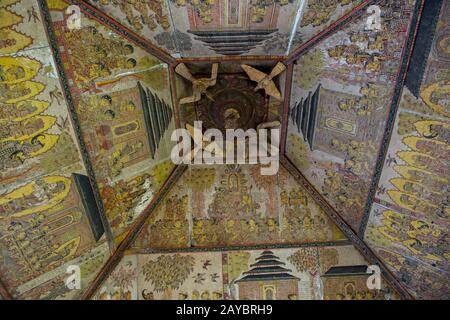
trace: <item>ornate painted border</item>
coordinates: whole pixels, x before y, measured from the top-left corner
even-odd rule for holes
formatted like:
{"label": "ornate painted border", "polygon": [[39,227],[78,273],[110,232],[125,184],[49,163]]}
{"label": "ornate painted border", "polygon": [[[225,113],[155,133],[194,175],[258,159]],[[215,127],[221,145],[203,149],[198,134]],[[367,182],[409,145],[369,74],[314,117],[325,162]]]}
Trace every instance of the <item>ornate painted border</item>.
{"label": "ornate painted border", "polygon": [[172,104],[174,112],[174,116],[175,126],[177,128],[181,128],[180,111],[180,107],[177,95],[176,82],[176,75],[174,66],[169,66],[170,90],[171,89]]}
{"label": "ornate painted border", "polygon": [[346,246],[353,245],[350,240],[344,240],[340,241],[317,242],[305,243],[277,244],[267,244],[236,246],[227,246],[205,247],[176,248],[170,249],[134,249],[132,248],[126,251],[126,254],[144,254],[167,253],[196,252],[238,251],[247,250],[254,250],[277,249],[304,248],[305,247],[319,247],[342,246]]}
{"label": "ornate painted border", "polygon": [[212,62],[210,63],[219,62],[247,62],[270,61],[276,62],[280,61],[284,61],[288,58],[285,56],[274,56],[252,55],[243,55],[241,56],[216,56],[210,57],[188,58],[190,57],[184,58],[178,58],[176,63],[203,62]]}
{"label": "ornate painted border", "polygon": [[284,101],[282,113],[281,126],[280,150],[280,155],[284,155],[286,152],[287,132],[289,119],[289,112],[291,96],[292,85],[292,81],[294,70],[294,64],[290,63],[287,67],[286,77],[285,84]]}

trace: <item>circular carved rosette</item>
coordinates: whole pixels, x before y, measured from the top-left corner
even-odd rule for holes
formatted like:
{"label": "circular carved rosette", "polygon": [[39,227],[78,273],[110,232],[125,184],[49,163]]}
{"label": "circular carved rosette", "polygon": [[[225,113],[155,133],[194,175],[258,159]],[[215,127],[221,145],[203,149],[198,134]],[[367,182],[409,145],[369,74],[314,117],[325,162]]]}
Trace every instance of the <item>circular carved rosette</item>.
{"label": "circular carved rosette", "polygon": [[224,131],[227,129],[236,129],[240,128],[244,130],[255,127],[266,120],[268,112],[268,100],[265,96],[262,90],[256,91],[253,83],[241,75],[221,75],[217,80],[217,84],[212,88],[208,89],[209,94],[213,100],[205,96],[196,104],[197,119],[203,122],[204,129],[215,128]]}

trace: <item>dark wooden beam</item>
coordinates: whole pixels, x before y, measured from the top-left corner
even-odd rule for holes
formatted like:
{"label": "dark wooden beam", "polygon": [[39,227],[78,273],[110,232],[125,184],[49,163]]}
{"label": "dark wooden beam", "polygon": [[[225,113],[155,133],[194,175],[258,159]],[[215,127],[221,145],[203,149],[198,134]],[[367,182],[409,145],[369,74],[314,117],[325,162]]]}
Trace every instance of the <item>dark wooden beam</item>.
{"label": "dark wooden beam", "polygon": [[246,55],[242,55],[240,56],[226,56],[204,57],[189,57],[179,58],[175,61],[178,63],[184,63],[207,62],[214,63],[227,62],[262,62],[260,61],[275,62],[284,61],[288,58],[285,56],[278,56]]}
{"label": "dark wooden beam", "polygon": [[171,174],[159,191],[153,198],[151,202],[136,220],[132,224],[129,229],[126,236],[102,268],[96,277],[83,294],[81,298],[83,300],[90,300],[93,296],[115,268],[121,260],[126,250],[130,248],[137,236],[144,226],[151,214],[157,207],[173,185],[184,172],[187,167],[188,166],[180,165],[175,167]]}
{"label": "dark wooden beam", "polygon": [[354,8],[349,12],[340,18],[315,36],[303,43],[296,49],[292,52],[286,60],[286,64],[292,63],[298,59],[302,55],[321,42],[343,28],[350,23],[365,13],[368,7],[373,4],[379,2],[379,0],[364,0],[363,2]]}
{"label": "dark wooden beam", "polygon": [[359,238],[353,230],[340,215],[302,174],[290,161],[287,157],[281,155],[281,163],[286,170],[291,174],[298,183],[304,187],[317,203],[352,243],[355,247],[367,260],[371,265],[378,265],[385,279],[400,295],[404,299],[410,300],[415,299],[401,283],[391,272],[385,265],[367,245],[361,238]]}
{"label": "dark wooden beam", "polygon": [[162,61],[170,65],[176,64],[175,58],[170,55],[152,43],[148,40],[142,37],[133,31],[117,21],[113,18],[98,9],[89,3],[85,0],[65,0],[73,4],[78,5],[83,13],[87,16],[95,20],[109,29],[125,38],[129,41],[133,43]]}
{"label": "dark wooden beam", "polygon": [[280,154],[285,154],[287,137],[287,133],[289,118],[288,120],[290,100],[292,85],[292,81],[294,69],[294,65],[291,63],[287,65],[284,98],[284,102],[283,106],[281,123],[282,123],[281,127],[280,150]]}
{"label": "dark wooden beam", "polygon": [[175,126],[176,128],[180,128],[181,124],[181,120],[180,107],[177,95],[176,80],[176,74],[174,68],[174,66],[169,66],[169,75],[170,81],[172,102],[174,114]]}

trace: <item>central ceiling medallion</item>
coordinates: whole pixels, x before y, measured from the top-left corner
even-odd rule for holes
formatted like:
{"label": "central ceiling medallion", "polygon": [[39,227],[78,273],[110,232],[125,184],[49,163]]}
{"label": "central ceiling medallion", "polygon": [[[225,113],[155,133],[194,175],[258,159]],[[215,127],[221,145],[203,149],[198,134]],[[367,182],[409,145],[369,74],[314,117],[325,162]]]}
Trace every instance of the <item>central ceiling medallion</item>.
{"label": "central ceiling medallion", "polygon": [[197,115],[197,119],[203,122],[203,127],[207,129],[212,128],[216,128],[223,131],[227,129],[236,129],[240,128],[244,130],[257,127],[257,125],[265,121],[268,113],[268,100],[262,91],[255,91],[253,83],[244,75],[235,74],[229,75],[219,75],[216,85],[208,90],[210,97],[204,97],[197,103],[195,107]]}

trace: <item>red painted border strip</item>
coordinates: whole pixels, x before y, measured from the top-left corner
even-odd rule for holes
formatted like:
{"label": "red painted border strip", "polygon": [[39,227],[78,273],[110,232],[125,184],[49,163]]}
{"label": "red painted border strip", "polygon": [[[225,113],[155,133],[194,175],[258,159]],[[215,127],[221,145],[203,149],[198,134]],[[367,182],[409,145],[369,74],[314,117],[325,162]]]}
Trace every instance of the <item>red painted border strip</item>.
{"label": "red painted border strip", "polygon": [[175,124],[176,128],[181,128],[181,121],[180,106],[178,101],[176,85],[176,74],[173,66],[169,66],[169,75],[171,87],[172,102],[174,113]]}
{"label": "red painted border strip", "polygon": [[264,56],[260,55],[256,56],[244,55],[239,56],[227,56],[205,57],[201,57],[195,58],[187,57],[176,59],[177,63],[202,62],[235,62],[244,61],[249,62],[256,61],[254,62],[265,61],[271,61],[276,62],[280,61],[284,61],[288,58],[285,56]]}
{"label": "red painted border strip", "polygon": [[126,255],[138,254],[173,253],[203,252],[231,251],[254,250],[277,249],[313,247],[347,246],[354,244],[349,240],[333,240],[335,241],[315,242],[307,242],[265,243],[261,243],[237,245],[221,245],[199,246],[184,247],[164,248],[133,248],[126,250]]}

